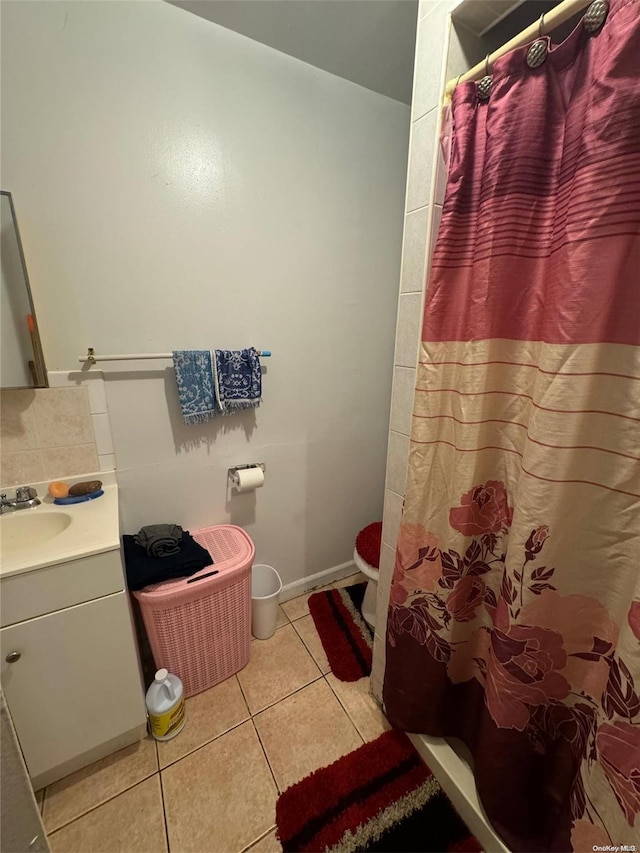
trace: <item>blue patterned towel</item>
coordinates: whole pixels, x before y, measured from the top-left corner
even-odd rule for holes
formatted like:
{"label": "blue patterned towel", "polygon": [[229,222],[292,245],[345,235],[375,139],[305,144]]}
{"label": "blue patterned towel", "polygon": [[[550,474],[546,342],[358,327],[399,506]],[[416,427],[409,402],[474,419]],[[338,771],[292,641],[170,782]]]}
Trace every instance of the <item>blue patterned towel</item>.
{"label": "blue patterned towel", "polygon": [[213,367],[214,360],[210,351],[173,351],[173,360],[180,403],[185,424],[189,425],[202,423],[216,416],[216,398]]}
{"label": "blue patterned towel", "polygon": [[234,351],[224,350],[215,350],[215,387],[218,404],[223,414],[231,414],[242,409],[258,407],[261,401],[261,368],[258,354],[255,348]]}

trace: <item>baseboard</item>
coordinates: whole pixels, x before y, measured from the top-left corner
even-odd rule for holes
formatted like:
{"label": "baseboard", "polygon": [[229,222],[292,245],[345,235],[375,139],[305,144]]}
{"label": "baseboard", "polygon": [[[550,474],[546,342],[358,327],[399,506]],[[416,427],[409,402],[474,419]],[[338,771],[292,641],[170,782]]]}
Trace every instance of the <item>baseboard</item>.
{"label": "baseboard", "polygon": [[295,598],[309,591],[341,579],[355,573],[357,571],[354,560],[346,562],[290,583],[283,586],[280,595],[281,602]]}

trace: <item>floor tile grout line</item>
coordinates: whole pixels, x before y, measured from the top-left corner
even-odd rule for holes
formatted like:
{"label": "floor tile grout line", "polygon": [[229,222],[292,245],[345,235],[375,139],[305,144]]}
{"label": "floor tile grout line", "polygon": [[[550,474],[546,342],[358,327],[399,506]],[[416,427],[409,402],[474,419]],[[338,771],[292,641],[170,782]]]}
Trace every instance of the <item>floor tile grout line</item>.
{"label": "floor tile grout line", "polygon": [[258,739],[263,754],[276,788],[277,795],[279,796],[282,792],[278,783],[275,776],[275,773],[272,767],[265,747],[263,743],[259,732],[257,726],[253,720],[251,720],[252,725]]}
{"label": "floor tile grout line", "polygon": [[236,679],[249,716],[235,723],[226,729],[205,742],[197,746],[164,766],[160,766],[159,753],[158,754],[158,772],[162,773],[182,760],[192,755],[206,746],[267,710],[271,709],[280,702],[294,695],[324,677],[325,673],[322,672],[314,658],[296,630],[297,635],[312,659],[319,673],[315,678],[257,711],[251,712],[248,701],[237,672],[234,676]]}
{"label": "floor tile grout line", "polygon": [[[266,711],[271,709],[281,702],[295,695],[311,685],[324,678],[326,680],[327,673],[320,673],[317,677],[296,689],[256,712],[252,713],[249,709],[245,694],[239,679],[238,682],[243,698],[247,706],[248,717],[234,724],[206,742],[201,744],[168,764],[159,768],[158,772],[162,773],[179,762],[204,748],[225,735],[236,729],[240,726],[252,720]],[[344,709],[353,725],[357,727],[346,709],[335,693],[332,688],[332,692],[336,697]],[[332,687],[327,680],[330,688]]]}
{"label": "floor tile grout line", "polygon": [[[318,667],[321,673],[321,678],[325,680],[332,694],[337,700],[339,705],[345,713],[349,721],[350,722],[363,743],[366,743],[366,741],[355,721],[352,717],[347,708],[344,704],[340,699],[336,692],[332,687],[326,676],[327,676],[327,673],[322,672],[319,665],[313,656],[311,651],[306,644],[303,638],[299,633],[295,627],[294,622],[290,622],[294,627],[294,631],[298,636],[300,640]],[[264,709],[262,710],[268,710],[268,708],[273,707],[288,697],[288,696],[281,699]],[[303,689],[310,685],[306,685],[289,695],[293,695]],[[252,720],[254,716],[258,716],[262,711],[256,713],[256,715],[252,715]],[[319,679],[315,679],[315,681],[309,683],[316,683]],[[300,617],[299,619],[293,621],[300,621],[300,619],[305,617]],[[314,627],[317,635],[317,629],[315,629],[315,621],[314,623]],[[321,641],[319,634],[318,635],[318,639]],[[354,575],[350,577],[355,577],[355,573]],[[257,732],[257,725],[256,730]],[[266,756],[266,750],[265,753]]]}
{"label": "floor tile grout line", "polygon": [[361,739],[363,743],[366,743],[365,739],[352,716],[346,706],[341,700],[339,696],[332,686],[325,674],[324,677],[332,693],[337,700],[340,706],[344,711],[349,720],[356,731],[358,735]]}
{"label": "floor tile grout line", "polygon": [[160,771],[158,771],[160,790],[161,794],[162,810],[165,833],[166,842],[167,848],[168,853],[171,851],[171,847],[169,839],[168,824],[165,801],[164,790],[163,784],[162,775]]}
{"label": "floor tile grout line", "polygon": [[251,844],[243,848],[239,853],[247,853],[257,844],[269,835],[272,831],[277,830],[277,825],[274,823],[271,827],[258,838],[251,842]]}
{"label": "floor tile grout line", "polygon": [[[294,624],[294,628],[299,638],[314,661],[316,665],[320,670],[323,676],[326,674],[322,669],[319,661],[317,661],[311,649],[305,641],[304,637],[300,633],[295,627]],[[319,635],[318,634],[318,638],[321,642]],[[327,663],[329,663],[328,658],[327,659]],[[301,621],[300,619],[295,621]],[[315,628],[315,622],[314,624],[314,630]],[[331,671],[331,668],[328,670]],[[316,633],[317,635],[317,628]],[[326,652],[325,655],[326,658]]]}
{"label": "floor tile grout line", "polygon": [[[293,626],[295,622],[299,621],[309,615],[311,614],[308,610],[307,613],[305,613],[299,616],[294,619],[290,619],[288,624],[292,626]],[[283,627],[285,626],[280,626]]]}
{"label": "floor tile grout line", "polygon": [[[301,615],[294,618],[287,617],[288,619],[288,624],[291,625],[310,614],[309,610],[306,611],[308,612],[301,614]],[[279,626],[282,627],[286,627],[284,626]]]}
{"label": "floor tile grout line", "polygon": [[323,673],[319,669],[319,674],[315,678],[282,697],[251,715],[252,719],[271,709],[276,705],[305,689],[305,688],[318,681],[324,677]]}
{"label": "floor tile grout line", "polygon": [[51,830],[46,827],[43,823],[47,837],[67,827],[106,804],[117,798],[119,796],[131,790],[161,772],[156,770],[140,779],[132,785],[129,785],[103,801],[89,808],[85,811],[70,820]]}
{"label": "floor tile grout line", "polygon": [[[339,695],[331,683],[325,675],[325,677],[332,691],[349,717],[352,723],[365,743],[368,742],[363,734],[360,730],[356,721],[351,715],[345,703],[341,699]],[[381,713],[388,724],[388,719],[384,709],[370,690],[369,690],[368,694],[372,699],[376,707]],[[371,684],[370,675],[363,677],[368,679],[370,688]]]}
{"label": "floor tile grout line", "polygon": [[[319,673],[320,674],[310,681],[306,683],[309,684],[318,679],[318,677],[322,677],[323,673],[316,661],[292,623],[289,623],[293,630],[293,635],[300,643],[302,647]],[[253,712],[249,705],[248,699],[245,696],[245,700],[249,708],[249,712],[252,717],[271,707],[286,698],[291,694],[286,694],[258,711]],[[244,691],[242,687],[240,678],[238,676],[238,682],[240,685],[244,697]],[[293,691],[294,693],[306,686],[306,684],[301,687]]]}
{"label": "floor tile grout line", "polygon": [[[255,643],[267,642],[273,637],[270,637],[265,640],[258,638],[252,636],[251,641],[251,646]],[[277,626],[274,632],[274,634],[279,631],[288,626],[293,624],[289,619],[285,624]]]}
{"label": "floor tile grout line", "polygon": [[219,734],[203,743],[172,761],[166,765],[160,768],[158,772],[162,773],[175,765],[181,761],[191,756],[220,738],[243,725],[251,720],[251,716],[247,716],[246,718],[234,724]]}
{"label": "floor tile grout line", "polygon": [[235,677],[237,682],[244,702],[250,719],[252,715],[250,707],[239,677],[239,673],[235,673]]}
{"label": "floor tile grout line", "polygon": [[[289,624],[292,622],[291,621],[288,616],[282,605],[279,601],[278,606],[279,610],[282,612],[286,620],[287,620],[285,624]],[[284,626],[279,626],[282,627]]]}
{"label": "floor tile grout line", "polygon": [[[355,720],[352,716],[349,710],[336,691],[327,677],[328,673],[323,673],[323,676],[331,691],[346,714],[348,718],[356,730],[356,731],[364,743],[367,743]],[[344,580],[349,580],[363,573],[359,572]],[[339,681],[331,669],[328,671]],[[322,641],[316,627],[316,632],[321,643]],[[336,589],[345,588],[335,586]],[[368,678],[370,682],[370,675],[364,677]],[[347,584],[348,587],[351,584]],[[315,627],[315,621],[314,623],[314,629]]]}

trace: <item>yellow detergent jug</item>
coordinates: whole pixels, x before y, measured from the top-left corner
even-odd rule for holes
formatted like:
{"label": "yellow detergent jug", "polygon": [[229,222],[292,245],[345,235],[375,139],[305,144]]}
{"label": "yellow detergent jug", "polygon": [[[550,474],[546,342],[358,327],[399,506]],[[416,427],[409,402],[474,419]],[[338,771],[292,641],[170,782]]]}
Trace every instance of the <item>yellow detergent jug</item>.
{"label": "yellow detergent jug", "polygon": [[156,672],[155,679],[148,689],[146,696],[146,705],[148,713],[150,730],[154,738],[160,741],[166,741],[176,736],[183,729],[185,722],[185,702],[182,682],[176,675],[168,673],[167,669],[162,668]]}

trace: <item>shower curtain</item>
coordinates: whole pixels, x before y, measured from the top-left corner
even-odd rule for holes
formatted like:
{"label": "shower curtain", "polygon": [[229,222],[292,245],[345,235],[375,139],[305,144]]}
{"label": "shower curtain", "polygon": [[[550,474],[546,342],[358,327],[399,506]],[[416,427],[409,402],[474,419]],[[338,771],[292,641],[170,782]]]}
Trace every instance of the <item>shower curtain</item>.
{"label": "shower curtain", "polygon": [[603,26],[590,32],[583,21],[562,44],[548,48],[542,64],[529,68],[526,46],[495,62],[489,96],[474,82],[461,84],[454,91],[448,185],[427,291],[414,406],[408,481],[389,604],[384,699],[390,722],[406,731],[461,738],[471,751],[477,788],[488,817],[512,851],[595,850],[602,845],[640,845],[640,124],[640,1],[612,0]]}

